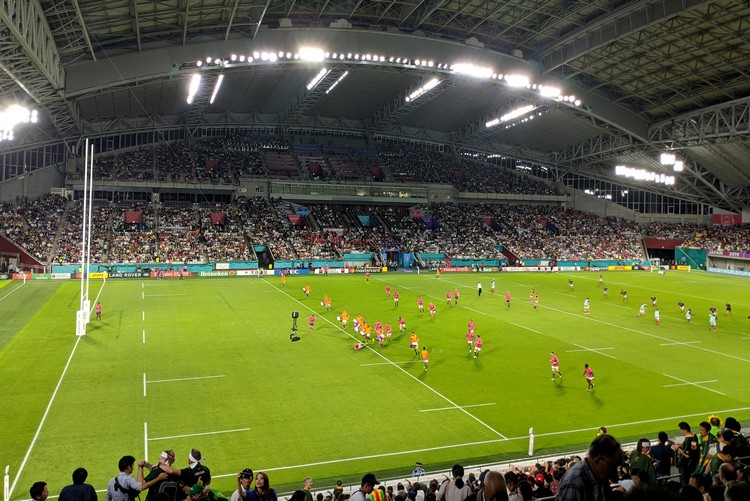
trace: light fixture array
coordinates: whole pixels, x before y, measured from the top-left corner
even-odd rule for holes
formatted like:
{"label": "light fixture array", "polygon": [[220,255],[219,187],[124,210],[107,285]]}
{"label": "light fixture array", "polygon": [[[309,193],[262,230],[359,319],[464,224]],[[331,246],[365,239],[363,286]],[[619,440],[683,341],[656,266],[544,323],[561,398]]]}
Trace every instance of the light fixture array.
{"label": "light fixture array", "polygon": [[38,123],[38,111],[24,107],[20,105],[11,105],[4,110],[0,112],[0,141],[10,140],[14,140],[14,131],[17,125],[24,123]]}
{"label": "light fixture array", "polygon": [[[360,64],[372,64],[420,69],[425,68],[432,68],[448,73],[480,79],[496,80],[514,88],[523,88],[539,94],[540,97],[567,103],[575,107],[583,105],[581,100],[573,95],[564,95],[558,87],[531,82],[528,76],[513,73],[505,74],[496,72],[493,68],[469,62],[444,63],[426,59],[406,57],[390,56],[374,53],[340,52],[332,52],[316,47],[301,47],[295,52],[271,50],[253,51],[246,54],[232,54],[228,57],[208,57],[198,60],[185,62],[180,66],[182,70],[200,68],[231,67],[246,65],[254,65],[275,64],[281,62],[320,63],[346,62]],[[415,100],[418,96],[410,98]]]}
{"label": "light fixture array", "polygon": [[672,186],[675,184],[675,177],[666,175],[662,173],[658,173],[641,169],[619,165],[615,167],[615,174],[619,176],[628,177],[640,181],[645,181]]}

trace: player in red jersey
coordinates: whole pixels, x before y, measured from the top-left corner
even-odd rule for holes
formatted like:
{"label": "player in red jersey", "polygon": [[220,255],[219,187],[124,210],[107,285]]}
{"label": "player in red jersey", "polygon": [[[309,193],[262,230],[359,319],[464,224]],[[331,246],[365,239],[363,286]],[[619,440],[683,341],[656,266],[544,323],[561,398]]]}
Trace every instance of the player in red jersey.
{"label": "player in red jersey", "polygon": [[437,313],[436,312],[436,305],[435,307],[434,303],[430,302],[428,307],[430,315],[432,318],[436,318]]}
{"label": "player in red jersey", "polygon": [[385,326],[385,336],[386,340],[390,343],[390,340],[392,336],[392,329],[391,325],[387,323]]}
{"label": "player in red jersey", "polygon": [[370,272],[368,270],[365,274],[367,284],[368,283],[369,283],[370,276]]}
{"label": "player in red jersey", "polygon": [[589,364],[585,364],[584,371],[582,375],[586,377],[587,383],[587,391],[591,391],[594,387],[594,374],[593,370],[589,367]]}
{"label": "player in red jersey", "polygon": [[458,305],[459,295],[459,291],[456,287],[453,292],[453,296],[454,304]]}
{"label": "player in red jersey", "polygon": [[394,307],[397,308],[399,303],[399,295],[398,291],[394,291],[393,294]]}
{"label": "player in red jersey", "polygon": [[445,295],[446,299],[446,305],[451,306],[452,304],[452,295],[450,290],[448,290]]}
{"label": "player in red jersey", "polygon": [[391,287],[390,285],[386,285],[385,288],[385,292],[388,298],[391,298]]}
{"label": "player in red jersey", "polygon": [[466,335],[467,343],[469,347],[469,353],[471,354],[473,350],[474,335],[473,330],[470,329],[467,333]]}
{"label": "player in red jersey", "polygon": [[477,360],[482,349],[483,343],[481,336],[477,335],[476,338],[474,345],[474,358]]}
{"label": "player in red jersey", "polygon": [[314,329],[315,319],[315,314],[308,316],[309,332],[312,333]]}
{"label": "player in red jersey", "polygon": [[400,335],[403,334],[406,329],[405,320],[400,316],[399,316],[397,321],[399,329]]}
{"label": "player in red jersey", "polygon": [[505,299],[507,308],[510,308],[511,304],[511,294],[508,290],[505,295]]}
{"label": "player in red jersey", "polygon": [[559,359],[555,354],[554,352],[550,352],[550,362],[552,373],[552,380],[555,380],[555,375],[559,375],[562,380],[562,375],[559,369]]}
{"label": "player in red jersey", "polygon": [[468,326],[469,330],[473,333],[476,329],[476,325],[473,319],[469,321]]}
{"label": "player in red jersey", "polygon": [[423,300],[421,296],[418,296],[417,300],[418,310],[420,315],[423,315],[424,313],[424,304]]}

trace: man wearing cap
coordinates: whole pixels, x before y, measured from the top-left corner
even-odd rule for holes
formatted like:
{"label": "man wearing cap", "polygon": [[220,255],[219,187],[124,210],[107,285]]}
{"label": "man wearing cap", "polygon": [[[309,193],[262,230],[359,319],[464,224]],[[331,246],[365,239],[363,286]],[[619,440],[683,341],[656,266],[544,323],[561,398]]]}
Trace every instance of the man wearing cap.
{"label": "man wearing cap", "polygon": [[415,468],[413,469],[412,474],[413,477],[417,477],[417,479],[420,477],[425,475],[425,471],[421,462],[416,462]]}
{"label": "man wearing cap", "polygon": [[245,468],[237,475],[238,479],[238,489],[233,492],[230,498],[230,501],[237,501],[244,500],[247,496],[247,494],[250,490],[251,485],[253,480],[254,474],[253,470],[249,468]]}
{"label": "man wearing cap", "polygon": [[537,499],[541,499],[555,496],[553,493],[546,485],[547,478],[544,472],[539,472],[532,478],[534,479],[533,490],[533,497]]}
{"label": "man wearing cap", "polygon": [[350,501],[365,501],[369,499],[369,497],[373,490],[375,485],[379,484],[374,474],[370,473],[364,475],[362,479],[360,488],[352,493],[350,497]]}

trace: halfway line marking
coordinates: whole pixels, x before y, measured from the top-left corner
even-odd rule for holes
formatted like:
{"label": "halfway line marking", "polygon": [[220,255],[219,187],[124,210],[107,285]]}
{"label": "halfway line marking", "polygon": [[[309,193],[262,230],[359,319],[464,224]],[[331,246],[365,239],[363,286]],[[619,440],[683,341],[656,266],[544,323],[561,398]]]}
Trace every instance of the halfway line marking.
{"label": "halfway line marking", "polygon": [[241,429],[219,430],[221,431],[208,432],[189,434],[161,437],[148,438],[147,440],[150,441],[168,440],[182,438],[186,438],[198,436],[202,436],[222,434],[238,432],[248,431],[252,428],[239,428]]}
{"label": "halfway line marking", "polygon": [[158,380],[146,381],[144,372],[144,385],[147,383],[154,383],[175,382],[193,380],[207,379],[218,378],[222,378],[226,375],[216,375],[206,376],[194,377],[182,378],[168,379]]}
{"label": "halfway line marking", "polygon": [[[443,407],[445,408],[441,408],[425,409],[418,411],[421,412],[430,412],[437,411],[452,410],[456,410],[456,408],[452,407]],[[459,408],[468,408],[477,407],[492,406],[497,404],[493,402],[493,403],[476,404],[470,405],[462,406]]]}
{"label": "halfway line marking", "polygon": [[662,374],[666,377],[677,380],[687,385],[695,386],[699,388],[719,394],[726,397],[725,393],[720,392],[716,390],[702,386],[700,384],[687,381],[677,377],[666,374]]}

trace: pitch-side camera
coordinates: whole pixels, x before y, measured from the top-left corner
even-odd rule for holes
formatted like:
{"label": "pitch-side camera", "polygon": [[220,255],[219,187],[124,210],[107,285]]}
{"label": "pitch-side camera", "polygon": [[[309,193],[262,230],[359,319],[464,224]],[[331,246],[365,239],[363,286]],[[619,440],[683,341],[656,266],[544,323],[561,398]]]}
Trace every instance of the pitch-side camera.
{"label": "pitch-side camera", "polygon": [[299,312],[297,311],[292,311],[292,314],[291,314],[293,322],[292,323],[292,329],[289,338],[291,342],[295,342],[300,340],[301,338],[297,334],[297,320],[299,316]]}

